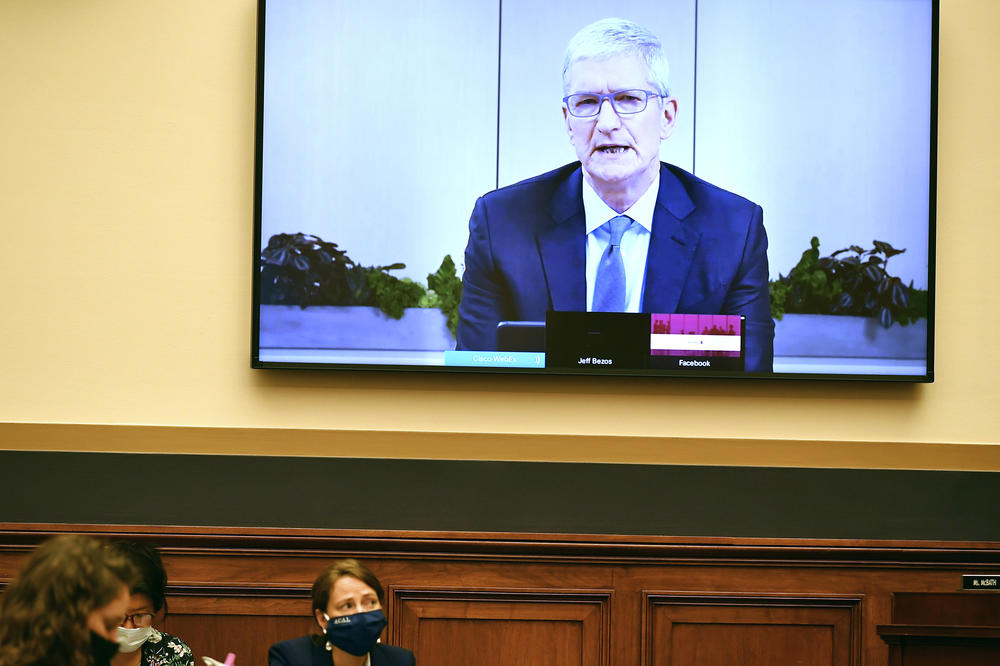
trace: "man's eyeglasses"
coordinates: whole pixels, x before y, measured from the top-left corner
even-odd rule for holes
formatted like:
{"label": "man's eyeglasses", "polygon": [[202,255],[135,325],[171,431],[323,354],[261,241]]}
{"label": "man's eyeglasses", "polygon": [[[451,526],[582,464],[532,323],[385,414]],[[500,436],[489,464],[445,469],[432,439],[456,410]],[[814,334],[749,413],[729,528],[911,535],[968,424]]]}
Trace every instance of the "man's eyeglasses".
{"label": "man's eyeglasses", "polygon": [[562,100],[571,116],[583,118],[593,117],[598,115],[604,100],[608,100],[617,114],[633,114],[643,112],[646,108],[650,97],[665,97],[657,92],[638,89],[627,89],[606,94],[592,93],[578,93],[567,96]]}
{"label": "man's eyeglasses", "polygon": [[137,613],[129,615],[125,615],[120,625],[123,626],[130,621],[131,621],[134,627],[146,627],[150,625],[154,615],[151,613]]}

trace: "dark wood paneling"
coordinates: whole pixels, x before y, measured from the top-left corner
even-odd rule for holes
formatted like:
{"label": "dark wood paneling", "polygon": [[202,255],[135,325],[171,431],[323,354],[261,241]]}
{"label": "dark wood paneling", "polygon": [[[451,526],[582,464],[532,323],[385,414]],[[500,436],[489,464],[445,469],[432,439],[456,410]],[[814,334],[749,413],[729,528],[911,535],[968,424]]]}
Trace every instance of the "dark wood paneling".
{"label": "dark wood paneling", "polygon": [[877,626],[878,634],[889,645],[889,657],[891,666],[995,666],[1000,663],[1000,595],[994,592],[965,591],[952,593],[914,592],[901,592],[893,594],[891,624]]}
{"label": "dark wood paneling", "polygon": [[893,595],[892,618],[894,624],[911,625],[936,625],[1000,627],[1000,591],[966,591],[950,593],[897,593]]}
{"label": "dark wood paneling", "polygon": [[890,623],[894,593],[949,593],[960,587],[962,574],[1000,569],[1000,543],[548,534],[103,525],[0,524],[0,586],[13,576],[34,547],[53,534],[77,532],[142,540],[159,545],[170,577],[170,613],[163,627],[188,640],[197,653],[220,657],[233,650],[242,664],[261,663],[271,642],[307,634],[312,628],[308,590],[315,575],[333,559],[350,555],[366,562],[386,585],[389,623],[384,640],[415,650],[423,666],[488,656],[475,663],[511,665],[596,664],[603,666],[656,666],[695,663],[796,663],[888,665],[889,652],[876,627]]}
{"label": "dark wood paneling", "polygon": [[644,643],[643,666],[769,666],[775,664],[807,664],[813,666],[859,666],[861,655],[861,598],[812,596],[808,597],[692,594],[683,596],[646,593],[644,607]]}
{"label": "dark wood paneling", "polygon": [[996,645],[998,641],[993,641],[992,645],[967,641],[952,641],[945,643],[925,643],[918,641],[909,643],[905,649],[901,650],[898,663],[892,666],[997,666],[1000,662]]}
{"label": "dark wood paneling", "polygon": [[235,652],[241,664],[266,664],[267,648],[275,642],[309,633],[314,626],[308,614],[310,604],[308,588],[290,588],[278,590],[245,586],[224,587],[206,585],[170,586],[169,611],[163,622],[164,630],[185,640],[197,656],[210,656],[222,662],[228,652]]}
{"label": "dark wood paneling", "polygon": [[418,662],[443,666],[501,666],[505,664],[556,664],[568,666],[609,666],[608,642],[612,592],[578,591],[554,589],[536,590],[472,590],[455,587],[448,589],[404,589],[393,587],[391,593],[400,645],[413,645]]}

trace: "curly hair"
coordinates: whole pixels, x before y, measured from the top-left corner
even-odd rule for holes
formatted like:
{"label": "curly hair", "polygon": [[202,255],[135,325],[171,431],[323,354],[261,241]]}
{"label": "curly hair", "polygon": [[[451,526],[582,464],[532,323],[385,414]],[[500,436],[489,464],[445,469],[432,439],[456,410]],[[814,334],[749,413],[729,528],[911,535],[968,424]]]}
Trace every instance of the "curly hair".
{"label": "curly hair", "polygon": [[0,599],[0,663],[4,666],[26,666],[32,664],[57,664],[69,666],[89,666],[91,662],[91,638],[87,623],[88,616],[95,610],[111,602],[134,584],[136,576],[135,568],[123,557],[110,551],[98,540],[80,535],[63,535],[49,540],[36,550]]}

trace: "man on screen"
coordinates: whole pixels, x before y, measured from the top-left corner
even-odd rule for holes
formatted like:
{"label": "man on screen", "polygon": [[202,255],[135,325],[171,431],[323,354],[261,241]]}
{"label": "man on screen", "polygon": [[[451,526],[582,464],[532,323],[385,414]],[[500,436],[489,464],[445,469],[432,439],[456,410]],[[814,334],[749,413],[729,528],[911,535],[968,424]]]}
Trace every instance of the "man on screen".
{"label": "man on screen", "polygon": [[771,372],[774,329],[769,310],[767,248],[761,207],[659,160],[660,143],[672,134],[678,105],[667,89],[668,65],[657,37],[639,25],[620,19],[603,19],[585,27],[570,40],[563,63],[563,112],[568,136],[580,161],[487,194],[477,200],[471,217],[458,330],[458,350],[496,350],[498,321],[544,320],[547,310],[725,314],[746,315],[746,371]]}

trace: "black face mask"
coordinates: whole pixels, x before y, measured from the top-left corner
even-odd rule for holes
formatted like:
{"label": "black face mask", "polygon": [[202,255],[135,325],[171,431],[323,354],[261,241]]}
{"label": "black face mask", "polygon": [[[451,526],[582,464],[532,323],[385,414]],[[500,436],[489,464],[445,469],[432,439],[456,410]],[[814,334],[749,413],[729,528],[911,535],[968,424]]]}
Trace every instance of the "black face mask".
{"label": "black face mask", "polygon": [[94,666],[110,666],[110,661],[119,651],[119,643],[110,641],[92,631],[90,632],[91,642],[91,654]]}
{"label": "black face mask", "polygon": [[381,632],[387,624],[387,619],[381,609],[344,616],[327,618],[328,622],[326,632],[328,642],[350,654],[357,656],[362,656],[369,652],[377,641]]}

